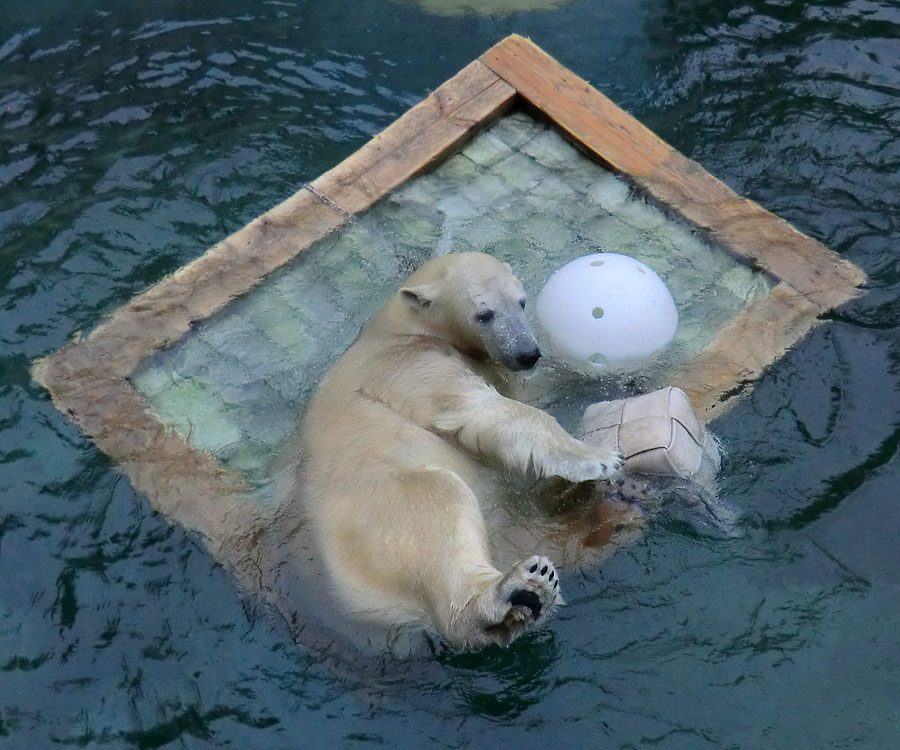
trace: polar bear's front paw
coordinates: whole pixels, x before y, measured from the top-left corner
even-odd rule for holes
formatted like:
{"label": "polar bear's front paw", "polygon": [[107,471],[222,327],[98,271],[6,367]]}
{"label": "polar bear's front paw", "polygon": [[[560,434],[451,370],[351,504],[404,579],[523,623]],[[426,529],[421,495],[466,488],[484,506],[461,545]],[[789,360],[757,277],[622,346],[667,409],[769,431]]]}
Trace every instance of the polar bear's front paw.
{"label": "polar bear's front paw", "polygon": [[570,458],[559,462],[554,471],[547,472],[567,480],[576,483],[600,479],[611,479],[618,475],[625,463],[624,458],[618,453],[611,451],[592,451],[591,458]]}
{"label": "polar bear's front paw", "polygon": [[603,451],[600,457],[602,472],[599,478],[608,479],[614,478],[621,472],[625,465],[625,458],[620,453],[612,451]]}
{"label": "polar bear's front paw", "polygon": [[530,628],[544,621],[563,602],[559,590],[559,581],[555,568],[550,560],[545,557],[536,555],[513,566],[497,585],[497,593],[500,599],[509,608],[501,621],[487,628],[488,633],[502,645],[506,645]]}

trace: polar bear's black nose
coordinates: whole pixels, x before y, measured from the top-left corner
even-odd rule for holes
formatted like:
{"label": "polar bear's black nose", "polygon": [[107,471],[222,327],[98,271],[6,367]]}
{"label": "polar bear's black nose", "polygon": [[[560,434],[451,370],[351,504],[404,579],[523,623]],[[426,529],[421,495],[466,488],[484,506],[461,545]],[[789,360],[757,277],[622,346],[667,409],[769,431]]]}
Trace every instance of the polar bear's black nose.
{"label": "polar bear's black nose", "polygon": [[535,348],[533,351],[521,354],[517,358],[517,362],[525,369],[532,369],[541,356],[539,349]]}

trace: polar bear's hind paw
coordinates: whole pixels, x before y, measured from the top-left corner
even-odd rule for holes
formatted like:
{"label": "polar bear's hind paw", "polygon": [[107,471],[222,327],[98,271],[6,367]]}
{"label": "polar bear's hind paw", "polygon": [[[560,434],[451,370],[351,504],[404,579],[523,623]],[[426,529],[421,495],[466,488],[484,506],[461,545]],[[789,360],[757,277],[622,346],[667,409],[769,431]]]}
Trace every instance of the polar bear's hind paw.
{"label": "polar bear's hind paw", "polygon": [[559,578],[551,561],[545,557],[536,555],[515,565],[498,584],[498,593],[509,608],[500,622],[490,626],[487,630],[491,637],[502,645],[506,645],[530,628],[544,621],[562,602],[559,592]]}
{"label": "polar bear's hind paw", "polygon": [[531,591],[520,589],[514,592],[510,598],[510,602],[513,606],[526,607],[531,611],[532,619],[537,620],[540,616],[543,606],[538,595]]}

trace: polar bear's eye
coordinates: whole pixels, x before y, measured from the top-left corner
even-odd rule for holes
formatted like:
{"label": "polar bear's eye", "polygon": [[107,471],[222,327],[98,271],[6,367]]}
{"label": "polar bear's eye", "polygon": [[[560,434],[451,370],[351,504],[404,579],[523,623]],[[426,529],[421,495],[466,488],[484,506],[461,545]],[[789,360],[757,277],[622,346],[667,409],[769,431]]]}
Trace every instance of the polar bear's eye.
{"label": "polar bear's eye", "polygon": [[491,321],[495,316],[495,312],[492,310],[485,310],[476,314],[476,320],[480,323],[485,324]]}
{"label": "polar bear's eye", "polygon": [[519,302],[520,307],[523,309],[526,307],[526,299],[524,298],[522,298]]}

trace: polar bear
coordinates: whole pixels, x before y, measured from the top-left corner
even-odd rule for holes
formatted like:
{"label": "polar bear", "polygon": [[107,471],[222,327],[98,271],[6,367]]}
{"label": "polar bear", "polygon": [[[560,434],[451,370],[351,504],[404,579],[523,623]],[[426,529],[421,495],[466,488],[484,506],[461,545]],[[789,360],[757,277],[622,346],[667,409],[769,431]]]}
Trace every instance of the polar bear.
{"label": "polar bear", "polygon": [[500,395],[490,380],[494,368],[531,369],[541,354],[524,315],[524,289],[508,265],[480,252],[441,255],[425,263],[376,313],[320,385],[302,417],[299,434],[301,494],[317,550],[340,601],[359,616],[395,623],[429,619],[452,648],[477,649],[492,643],[507,645],[524,631],[543,622],[561,601],[559,579],[551,561],[537,554],[502,572],[493,566],[478,495],[486,487],[485,472],[503,470],[557,477],[576,482],[610,477],[622,467],[620,455],[592,448],[571,436],[548,413]]}

